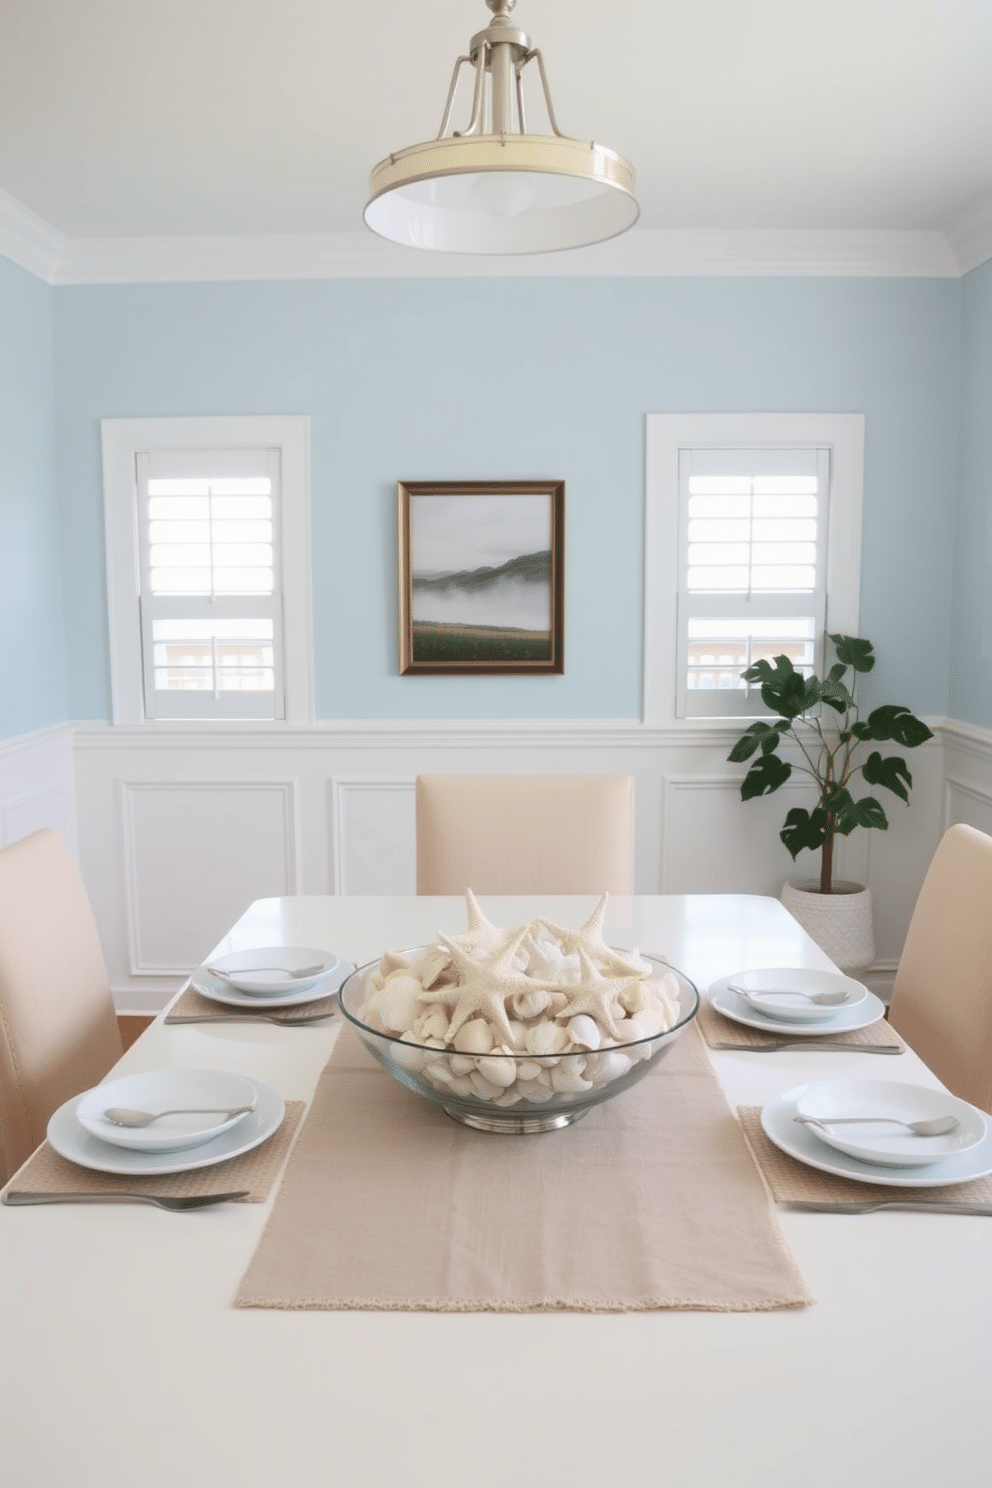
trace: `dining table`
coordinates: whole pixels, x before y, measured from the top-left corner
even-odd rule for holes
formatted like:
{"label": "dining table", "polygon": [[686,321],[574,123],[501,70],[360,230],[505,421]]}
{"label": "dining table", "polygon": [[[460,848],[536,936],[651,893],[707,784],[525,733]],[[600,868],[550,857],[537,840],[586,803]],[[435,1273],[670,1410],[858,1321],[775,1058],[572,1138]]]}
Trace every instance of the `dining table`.
{"label": "dining table", "polygon": [[[992,1373],[992,1217],[936,1212],[809,1212],[762,1199],[809,1295],[803,1305],[737,1310],[656,1306],[625,1310],[237,1306],[236,1298],[280,1198],[278,1174],[264,1203],[227,1202],[186,1214],[115,1202],[0,1207],[0,1482],[13,1488],[446,1488],[838,1488],[978,1488],[992,1480],[992,1449],[986,1415]],[[705,994],[720,979],[750,968],[836,969],[777,899],[756,894],[612,896],[606,906],[604,938],[611,945],[663,956]],[[290,1027],[233,1011],[230,1021],[170,1023],[166,1007],[107,1076],[186,1068],[246,1074],[306,1110],[342,1033],[342,1014]],[[206,960],[260,947],[317,947],[360,967],[392,949],[424,945],[466,926],[462,897],[286,896],[255,901]],[[815,1038],[798,1038],[782,1049],[705,1049],[730,1112],[759,1107],[807,1081],[868,1077],[942,1088],[913,1050],[820,1049]],[[597,901],[585,896],[479,897],[494,925],[521,925],[539,916],[569,927],[584,922]],[[538,1137],[473,1132],[473,1139],[511,1165],[530,1142],[559,1143],[555,1131]],[[597,1108],[609,1122],[640,1086]],[[596,1210],[598,1175],[590,1171],[582,1202]],[[382,1092],[417,1103],[381,1071]]]}

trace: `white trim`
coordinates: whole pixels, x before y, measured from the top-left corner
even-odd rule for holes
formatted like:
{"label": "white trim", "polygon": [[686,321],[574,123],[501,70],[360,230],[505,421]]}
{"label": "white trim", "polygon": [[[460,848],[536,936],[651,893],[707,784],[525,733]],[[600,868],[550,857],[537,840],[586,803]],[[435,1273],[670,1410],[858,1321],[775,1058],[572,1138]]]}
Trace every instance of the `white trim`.
{"label": "white trim", "polygon": [[947,236],[956,258],[959,273],[962,277],[992,258],[992,195],[971,206],[947,227]]}
{"label": "white trim", "polygon": [[48,284],[56,284],[67,246],[66,239],[48,223],[6,192],[0,190],[0,254]]}
{"label": "white trim", "polygon": [[856,636],[859,612],[864,416],[859,414],[768,413],[754,414],[648,414],[646,421],[646,463],[643,718],[650,725],[667,725],[674,721],[678,575],[679,449],[694,446],[828,447],[831,451],[831,479],[832,493],[827,566],[827,611],[829,628]]}
{"label": "white trim", "polygon": [[[281,456],[285,698],[286,723],[305,724],[313,719],[309,463],[309,418],[303,415],[120,419],[101,420],[103,459],[110,658],[114,724],[132,725],[143,722],[141,633],[137,600],[137,531],[135,493],[135,457],[143,449],[200,449],[245,446],[278,448]],[[282,729],[282,720],[270,725]]]}

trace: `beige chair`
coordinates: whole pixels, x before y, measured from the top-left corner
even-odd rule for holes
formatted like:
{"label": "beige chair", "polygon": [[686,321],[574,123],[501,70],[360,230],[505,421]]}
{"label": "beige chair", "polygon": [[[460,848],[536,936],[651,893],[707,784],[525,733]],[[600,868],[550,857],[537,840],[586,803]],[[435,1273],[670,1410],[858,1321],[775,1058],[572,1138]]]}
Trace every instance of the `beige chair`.
{"label": "beige chair", "polygon": [[634,892],[634,781],[629,775],[524,775],[431,774],[418,776],[416,786],[417,886],[418,894],[456,894],[468,888],[480,894],[589,894]]}
{"label": "beige chair", "polygon": [[79,870],[67,845],[57,833],[46,828],[0,851],[0,1182],[5,1182],[44,1138],[50,1115],[68,1099],[100,1081],[123,1051],[97,928]]}
{"label": "beige chair", "polygon": [[898,967],[888,1020],[951,1092],[986,1111],[992,1111],[992,837],[966,825],[955,825],[945,833],[936,851],[919,894]]}

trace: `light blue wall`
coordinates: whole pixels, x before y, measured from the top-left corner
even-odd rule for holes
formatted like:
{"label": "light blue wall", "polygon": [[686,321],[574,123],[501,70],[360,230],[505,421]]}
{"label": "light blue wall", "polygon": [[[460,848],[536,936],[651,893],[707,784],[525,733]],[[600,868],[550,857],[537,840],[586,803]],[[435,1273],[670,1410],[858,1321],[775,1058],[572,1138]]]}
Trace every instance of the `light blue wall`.
{"label": "light blue wall", "polygon": [[[954,605],[950,652],[951,656],[949,714],[979,726],[992,727],[992,263],[986,263],[963,280],[962,406],[960,444],[960,492],[956,515],[957,556],[954,577]],[[946,514],[952,518],[950,503]]]}
{"label": "light blue wall", "polygon": [[0,257],[0,738],[10,738],[65,721],[68,717],[64,647],[59,522],[54,461],[54,419],[52,341],[52,291],[41,281]]}
{"label": "light blue wall", "polygon": [[[532,280],[413,280],[61,288],[54,292],[56,410],[68,567],[64,601],[73,717],[109,717],[99,426],[100,417],[291,412],[311,415],[317,708],[319,717],[632,717],[640,715],[645,414],[664,411],[859,411],[867,416],[861,632],[873,639],[880,657],[877,680],[886,697],[926,713],[945,713],[951,602],[953,455],[958,430],[961,284],[953,280],[542,279]],[[435,478],[562,477],[566,480],[566,674],[559,678],[414,678],[397,676],[395,481]]]}

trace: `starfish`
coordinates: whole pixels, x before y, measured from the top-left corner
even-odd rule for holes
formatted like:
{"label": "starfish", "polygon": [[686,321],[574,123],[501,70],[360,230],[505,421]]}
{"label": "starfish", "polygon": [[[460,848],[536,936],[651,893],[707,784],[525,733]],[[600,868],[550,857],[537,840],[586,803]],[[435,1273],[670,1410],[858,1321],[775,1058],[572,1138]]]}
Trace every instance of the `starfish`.
{"label": "starfish", "polygon": [[589,919],[577,929],[569,929],[545,920],[538,922],[555,937],[565,952],[585,952],[593,963],[615,975],[624,976],[630,979],[645,979],[650,973],[652,968],[642,960],[638,951],[633,952],[628,960],[605,942],[602,931],[609,895],[604,893]]}
{"label": "starfish", "polygon": [[623,1007],[620,996],[631,983],[630,975],[614,976],[605,976],[594,964],[584,948],[580,944],[578,951],[582,973],[581,981],[576,986],[565,989],[568,1000],[566,1005],[558,1015],[556,1021],[563,1022],[583,1013],[590,1015],[607,1031],[612,1039],[619,1043],[621,1036],[614,1014]]}
{"label": "starfish", "polygon": [[446,1036],[446,1042],[451,1042],[459,1029],[472,1018],[478,1016],[488,1021],[497,1032],[500,1042],[513,1046],[514,1038],[504,1001],[517,992],[534,989],[535,983],[512,966],[512,959],[528,929],[524,927],[509,933],[510,939],[501,938],[501,944],[482,958],[472,955],[453,939],[441,936],[460,974],[459,983],[423,995],[423,1003],[440,1002],[451,1008],[451,1017]]}
{"label": "starfish", "polygon": [[466,889],[466,902],[468,929],[464,934],[448,938],[440,936],[445,945],[457,947],[472,956],[493,955],[504,949],[512,940],[518,942],[522,938],[520,929],[501,929],[490,922],[481,909],[471,889]]}

